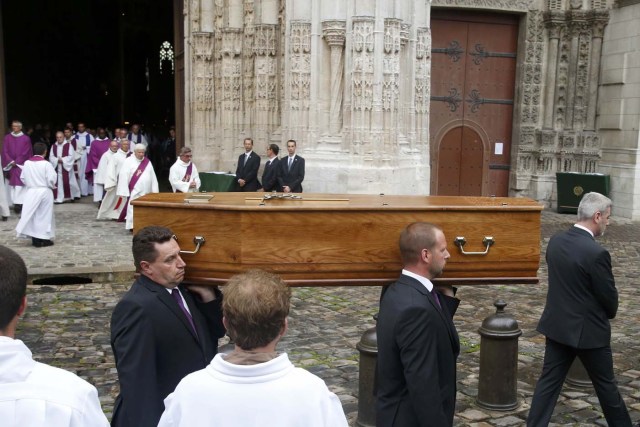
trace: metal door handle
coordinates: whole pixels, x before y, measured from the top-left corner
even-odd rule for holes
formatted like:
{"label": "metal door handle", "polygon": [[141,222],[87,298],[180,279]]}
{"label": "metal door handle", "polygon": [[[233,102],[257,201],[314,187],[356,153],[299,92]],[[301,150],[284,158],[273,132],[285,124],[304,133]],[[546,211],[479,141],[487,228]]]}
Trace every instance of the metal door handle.
{"label": "metal door handle", "polygon": [[491,246],[496,242],[492,236],[485,236],[483,240],[483,244],[487,246],[484,251],[480,252],[465,252],[463,247],[466,243],[466,240],[464,236],[459,236],[455,238],[454,243],[460,250],[464,255],[484,255],[488,254],[490,246]]}

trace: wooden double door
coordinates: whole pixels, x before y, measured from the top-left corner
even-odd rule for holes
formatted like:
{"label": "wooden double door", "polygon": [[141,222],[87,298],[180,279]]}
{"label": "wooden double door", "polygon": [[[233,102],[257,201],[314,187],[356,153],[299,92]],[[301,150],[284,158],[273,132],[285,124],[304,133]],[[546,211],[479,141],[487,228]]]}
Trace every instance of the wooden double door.
{"label": "wooden double door", "polygon": [[509,180],[518,29],[519,17],[510,15],[443,11],[432,9],[432,56],[430,120],[431,194],[443,195],[488,196],[508,196]]}

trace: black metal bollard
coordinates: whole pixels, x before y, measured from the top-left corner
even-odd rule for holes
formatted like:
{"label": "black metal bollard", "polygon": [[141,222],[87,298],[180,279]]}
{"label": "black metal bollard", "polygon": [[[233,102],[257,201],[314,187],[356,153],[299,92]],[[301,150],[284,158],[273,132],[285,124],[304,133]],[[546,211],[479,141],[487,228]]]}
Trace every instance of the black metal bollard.
{"label": "black metal bollard", "polygon": [[[355,346],[360,353],[359,368],[359,386],[358,409],[358,414],[355,426],[360,427],[376,427],[375,409],[374,382],[378,349],[377,348],[377,339],[376,326],[364,332],[359,343]],[[377,322],[377,314],[373,316]]]}
{"label": "black metal bollard", "polygon": [[592,387],[592,383],[590,378],[585,368],[580,359],[576,357],[570,368],[566,379],[566,383],[570,386],[576,388],[587,388]]}
{"label": "black metal bollard", "polygon": [[507,303],[502,300],[498,300],[493,304],[497,309],[495,314],[488,316],[483,322],[478,331],[481,336],[479,386],[476,402],[480,407],[492,410],[505,411],[514,409],[519,405],[517,395],[518,342],[518,338],[522,333],[516,321],[504,312]]}

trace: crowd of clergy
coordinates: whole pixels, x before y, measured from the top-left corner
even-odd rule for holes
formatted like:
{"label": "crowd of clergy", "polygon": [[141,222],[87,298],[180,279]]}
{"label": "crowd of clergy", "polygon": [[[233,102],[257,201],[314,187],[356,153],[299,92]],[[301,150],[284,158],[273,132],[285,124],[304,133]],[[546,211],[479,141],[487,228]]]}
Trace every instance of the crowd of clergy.
{"label": "crowd of clergy", "polygon": [[[33,247],[51,246],[55,237],[54,204],[73,203],[83,197],[92,197],[98,208],[97,219],[124,222],[126,230],[133,231],[133,207],[130,202],[146,194],[159,192],[158,179],[154,167],[147,154],[149,142],[136,123],[129,129],[124,127],[115,129],[109,134],[106,129],[100,127],[93,131],[88,130],[84,123],[78,123],[75,131],[71,123],[67,123],[65,129],[55,133],[55,140],[50,145],[42,141],[34,142],[22,130],[22,122],[12,121],[11,132],[4,137],[1,155],[3,173],[0,179],[0,214],[4,222],[10,215],[10,206],[20,217],[16,230],[18,237],[31,238]],[[175,131],[171,128],[169,138],[163,144],[162,166],[175,162],[169,169],[169,181],[174,192],[193,192],[199,190],[200,181],[197,169],[191,160],[191,149],[182,147],[177,160],[175,154]]]}

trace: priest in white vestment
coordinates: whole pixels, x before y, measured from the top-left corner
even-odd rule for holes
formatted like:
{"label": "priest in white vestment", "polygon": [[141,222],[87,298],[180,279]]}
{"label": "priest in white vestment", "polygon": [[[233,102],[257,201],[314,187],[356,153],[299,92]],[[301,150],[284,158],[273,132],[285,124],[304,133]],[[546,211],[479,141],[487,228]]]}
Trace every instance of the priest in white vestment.
{"label": "priest in white vestment", "polygon": [[[122,140],[119,149],[110,158],[106,157],[112,152],[112,148],[100,158],[102,164],[104,159],[108,159],[105,167],[104,163],[103,166],[106,170],[103,183],[105,191],[105,195],[100,206],[97,219],[106,219],[117,220],[120,216],[126,202],[126,198],[121,197],[117,195],[117,186],[119,174],[124,161],[132,154],[129,151],[129,142],[126,140]],[[101,171],[97,173],[101,176]]]}
{"label": "priest in white vestment", "polygon": [[57,172],[58,177],[56,186],[57,188],[54,192],[54,203],[62,203],[65,201],[71,201],[78,197],[80,192],[74,171],[75,155],[73,147],[69,141],[65,140],[63,132],[56,132],[56,143],[52,145],[49,155],[49,160],[54,168]]}
{"label": "priest in white vestment", "polygon": [[[0,321],[0,426],[5,427],[108,427],[109,424],[102,410],[96,388],[73,373],[35,361],[31,352],[21,340],[15,338],[19,317],[23,316],[26,308],[27,269],[24,262],[20,256],[10,249],[0,245],[0,263],[2,270],[0,277],[0,293],[3,297]],[[45,159],[39,163],[48,163]]]}
{"label": "priest in white vestment", "polygon": [[25,195],[21,217],[16,227],[17,237],[32,239],[32,245],[36,247],[45,247],[53,245],[52,240],[55,236],[55,223],[53,205],[53,189],[55,188],[58,176],[52,165],[45,159],[47,147],[44,143],[39,142],[34,145],[34,156],[25,162],[21,174],[21,178],[25,188]]}
{"label": "priest in white vestment", "polygon": [[[2,221],[6,221],[10,215],[9,204],[8,202],[9,198],[9,192],[5,183],[4,174],[3,172],[0,176],[0,216],[2,217]],[[1,156],[0,158],[0,165],[1,163]]]}
{"label": "priest in white vestment", "polygon": [[118,221],[126,220],[125,229],[133,231],[134,208],[130,202],[149,193],[159,193],[159,187],[156,175],[153,166],[147,157],[145,157],[146,147],[142,144],[136,144],[134,150],[134,154],[125,160],[123,164],[118,178],[117,191],[117,195],[128,198],[126,209],[126,218],[121,214]]}
{"label": "priest in white vestment", "polygon": [[179,157],[174,164],[170,167],[169,179],[173,192],[180,192],[184,193],[191,192],[198,192],[201,185],[201,181],[196,167],[192,160],[192,150],[187,147],[182,147],[180,151]]}
{"label": "priest in white vestment", "polygon": [[287,355],[276,351],[276,345],[287,330],[287,318],[290,306],[291,291],[278,276],[259,270],[253,270],[231,278],[224,288],[223,309],[223,322],[229,335],[235,343],[235,349],[227,354],[218,353],[206,368],[187,375],[164,401],[165,410],[157,427],[246,427],[250,426],[307,427],[348,427],[347,421],[339,398],[329,390],[323,380],[311,373],[292,364]]}

